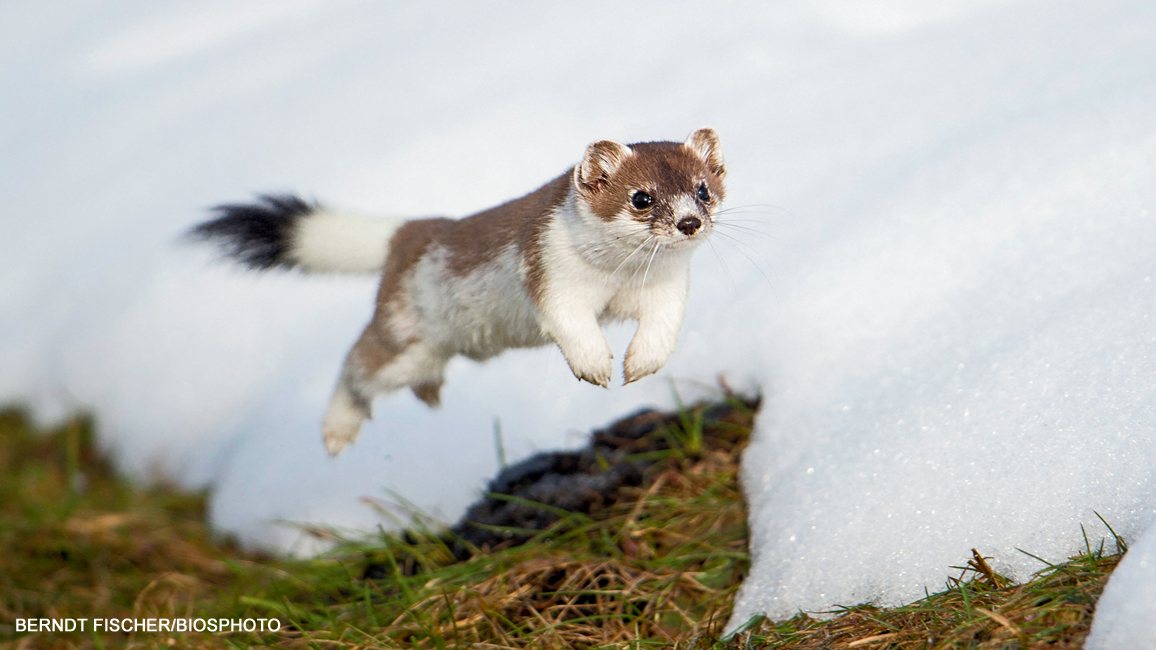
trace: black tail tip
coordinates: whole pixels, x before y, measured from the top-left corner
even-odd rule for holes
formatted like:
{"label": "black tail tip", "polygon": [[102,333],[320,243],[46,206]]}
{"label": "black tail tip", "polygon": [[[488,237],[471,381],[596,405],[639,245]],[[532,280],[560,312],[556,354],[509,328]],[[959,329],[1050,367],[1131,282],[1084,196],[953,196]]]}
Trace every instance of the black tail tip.
{"label": "black tail tip", "polygon": [[267,269],[279,266],[288,268],[294,266],[288,255],[292,236],[298,222],[305,216],[318,209],[318,205],[308,203],[296,195],[288,194],[278,195],[268,194],[259,196],[256,202],[249,204],[222,204],[211,209],[218,217],[192,228],[187,235],[192,239],[216,242],[227,256],[251,268],[258,269]]}

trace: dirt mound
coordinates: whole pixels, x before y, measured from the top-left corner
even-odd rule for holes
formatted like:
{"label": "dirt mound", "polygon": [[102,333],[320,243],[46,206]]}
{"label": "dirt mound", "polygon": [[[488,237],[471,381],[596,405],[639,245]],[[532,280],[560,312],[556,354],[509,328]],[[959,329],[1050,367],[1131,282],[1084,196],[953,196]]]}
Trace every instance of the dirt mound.
{"label": "dirt mound", "polygon": [[455,555],[469,557],[468,545],[483,550],[520,544],[558,521],[564,513],[591,514],[617,501],[622,488],[646,485],[657,475],[656,466],[665,466],[672,457],[700,454],[703,450],[736,443],[724,424],[738,420],[757,407],[757,400],[732,400],[728,403],[695,406],[678,413],[663,413],[650,409],[644,409],[593,433],[587,447],[573,451],[543,452],[506,468],[489,483],[486,496],[468,508],[462,520],[452,528],[455,539]]}

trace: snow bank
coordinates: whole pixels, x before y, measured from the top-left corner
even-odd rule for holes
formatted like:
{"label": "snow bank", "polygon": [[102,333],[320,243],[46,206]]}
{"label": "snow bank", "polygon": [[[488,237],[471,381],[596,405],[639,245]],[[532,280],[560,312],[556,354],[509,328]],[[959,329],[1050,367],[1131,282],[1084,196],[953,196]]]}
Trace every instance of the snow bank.
{"label": "snow bank", "polygon": [[1156,648],[1156,527],[1149,527],[1148,531],[1132,546],[1111,577],[1098,603],[1092,631],[1086,640],[1085,646],[1087,650],[1151,650]]}
{"label": "snow bank", "polygon": [[1144,102],[1123,101],[1118,105],[1020,126],[992,141],[970,145],[916,175],[913,189],[898,193],[884,218],[856,230],[829,248],[797,295],[785,298],[779,325],[770,332],[774,366],[756,440],[744,457],[744,484],[751,506],[755,564],[738,600],[735,622],[762,610],[776,617],[869,601],[895,606],[942,588],[950,566],[962,564],[973,546],[994,559],[993,567],[1019,581],[1043,566],[1019,549],[1056,562],[1082,548],[1080,523],[1102,537],[1097,512],[1130,540],[1149,526],[1156,509],[1156,216],[1151,207],[1156,173],[1156,121]]}
{"label": "snow bank", "polygon": [[[1079,73],[1057,65],[1071,92],[1065,100],[1041,103],[1035,87],[975,99],[991,120],[982,131],[943,140],[938,150],[893,159],[898,179],[886,178],[882,201],[855,205],[860,212],[807,262],[770,320],[764,339],[764,385],[769,388],[755,441],[744,458],[744,485],[750,501],[754,565],[736,603],[732,627],[761,611],[775,618],[864,602],[895,606],[942,588],[952,565],[961,565],[972,547],[993,558],[996,569],[1020,581],[1044,567],[1024,551],[1054,562],[1081,551],[1081,523],[1096,537],[1106,535],[1097,512],[1128,540],[1145,531],[1156,514],[1156,116],[1152,80],[1077,90],[1079,77],[1127,68],[1133,55],[1153,64],[1152,44],[1120,51]],[[1096,42],[1126,44],[1137,19],[1153,24],[1150,10],[1085,23],[1088,33],[1064,21],[1049,22],[1033,39],[1005,43],[1004,62],[1013,71],[1024,59],[1060,61],[1064,44],[1096,36]],[[985,24],[971,34],[976,57],[993,27]]]}
{"label": "snow bank", "polygon": [[[0,27],[1,158],[0,167],[0,396],[27,399],[46,417],[75,405],[97,409],[104,443],[139,477],[158,465],[188,485],[214,485],[212,520],[250,543],[293,548],[299,536],[280,519],[371,528],[381,517],[358,498],[397,494],[446,521],[459,514],[498,465],[492,427],[499,421],[508,460],[579,442],[585,431],[644,404],[669,405],[670,377],[688,399],[725,371],[734,385],[762,387],[766,400],[743,471],[752,507],[754,565],[734,621],[763,610],[777,616],[870,600],[897,604],[937,588],[974,546],[1017,579],[1040,567],[1016,547],[1054,561],[1080,550],[1080,523],[1099,536],[1097,511],[1127,538],[1140,535],[1156,513],[1156,329],[1153,324],[1156,266],[1156,8],[1145,2],[871,3],[732,3],[707,16],[694,6],[593,4],[584,13],[530,2],[502,14],[474,4],[398,7],[357,1],[132,4],[115,13],[78,3],[12,10]],[[441,410],[431,412],[406,393],[377,403],[378,419],[340,460],[325,459],[317,426],[344,353],[370,314],[373,280],[248,274],[212,262],[207,252],[176,241],[211,205],[265,191],[297,190],[345,208],[404,215],[464,214],[533,189],[573,163],[589,140],[678,139],[703,124],[719,129],[728,161],[730,218],[695,262],[690,311],[679,351],[661,376],[607,391],[575,383],[556,349],[516,351],[484,364],[452,362]],[[620,327],[610,334],[619,359],[632,332]]]}

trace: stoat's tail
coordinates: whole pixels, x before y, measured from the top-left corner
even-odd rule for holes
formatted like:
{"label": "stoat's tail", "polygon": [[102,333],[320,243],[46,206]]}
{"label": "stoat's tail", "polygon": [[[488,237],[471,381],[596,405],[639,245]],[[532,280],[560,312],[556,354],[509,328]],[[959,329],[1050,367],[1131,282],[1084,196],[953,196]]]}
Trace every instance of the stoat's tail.
{"label": "stoat's tail", "polygon": [[333,211],[291,195],[262,195],[254,204],[225,204],[214,208],[217,218],[196,226],[189,234],[196,238],[214,241],[220,245],[228,256],[252,268],[265,269],[274,267],[297,268],[306,272],[367,274],[382,272],[390,238],[404,220],[375,218]]}

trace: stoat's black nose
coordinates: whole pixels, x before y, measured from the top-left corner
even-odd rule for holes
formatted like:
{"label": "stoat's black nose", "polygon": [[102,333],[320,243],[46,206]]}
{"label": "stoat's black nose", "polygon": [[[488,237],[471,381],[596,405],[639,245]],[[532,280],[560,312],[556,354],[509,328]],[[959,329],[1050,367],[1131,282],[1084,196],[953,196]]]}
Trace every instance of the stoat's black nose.
{"label": "stoat's black nose", "polygon": [[702,224],[701,219],[691,216],[684,218],[678,222],[677,229],[687,236],[691,236],[701,228]]}

